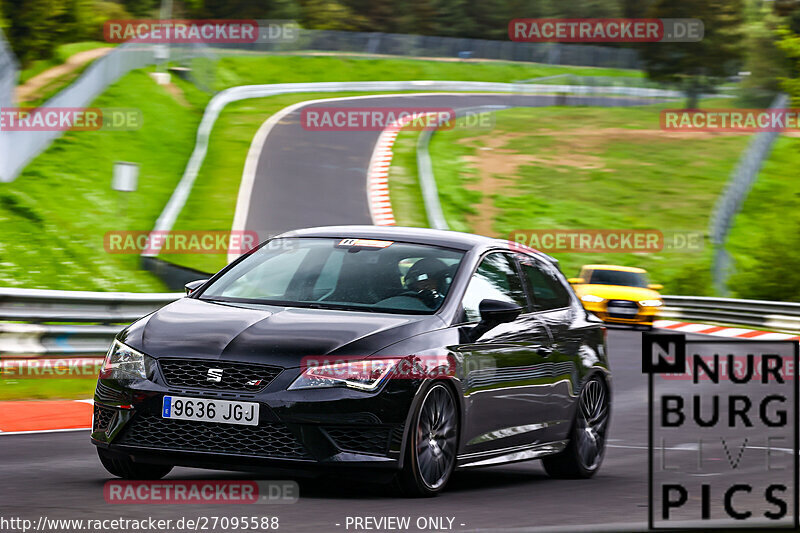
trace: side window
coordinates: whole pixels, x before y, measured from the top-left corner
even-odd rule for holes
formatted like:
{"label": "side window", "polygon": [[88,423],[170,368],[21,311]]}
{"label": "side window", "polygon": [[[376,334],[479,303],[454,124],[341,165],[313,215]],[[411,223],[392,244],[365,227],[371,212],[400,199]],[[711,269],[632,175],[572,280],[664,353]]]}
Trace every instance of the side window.
{"label": "side window", "polygon": [[527,287],[534,300],[534,308],[538,311],[561,308],[570,306],[570,295],[558,278],[554,268],[527,257],[520,257],[520,262]]}
{"label": "side window", "polygon": [[491,253],[483,259],[479,267],[472,277],[465,293],[462,303],[465,313],[467,322],[474,322],[480,320],[479,307],[480,302],[485,299],[491,299],[515,303],[524,308],[528,307],[520,279],[509,257],[502,253]]}

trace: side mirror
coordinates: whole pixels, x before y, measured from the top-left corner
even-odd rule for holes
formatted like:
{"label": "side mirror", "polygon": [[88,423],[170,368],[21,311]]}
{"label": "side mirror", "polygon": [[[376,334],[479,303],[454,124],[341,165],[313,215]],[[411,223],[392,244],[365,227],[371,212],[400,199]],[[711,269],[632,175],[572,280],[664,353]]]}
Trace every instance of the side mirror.
{"label": "side mirror", "polygon": [[203,285],[208,281],[206,278],[202,280],[197,280],[186,283],[185,286],[186,295],[190,294],[199,288]]}
{"label": "side mirror", "polygon": [[647,288],[652,290],[659,291],[663,289],[664,288],[662,284],[649,284],[647,287]]}
{"label": "side mirror", "polygon": [[479,312],[481,317],[481,321],[494,326],[502,323],[511,322],[517,318],[521,313],[523,309],[515,303],[489,299],[483,299],[479,305]]}
{"label": "side mirror", "polygon": [[584,284],[585,282],[584,278],[569,278],[568,281],[571,284]]}
{"label": "side mirror", "polygon": [[523,309],[515,303],[508,302],[490,299],[483,299],[479,305],[479,311],[481,319],[479,323],[469,330],[469,337],[471,341],[475,341],[485,333],[502,323],[512,322],[522,313]]}

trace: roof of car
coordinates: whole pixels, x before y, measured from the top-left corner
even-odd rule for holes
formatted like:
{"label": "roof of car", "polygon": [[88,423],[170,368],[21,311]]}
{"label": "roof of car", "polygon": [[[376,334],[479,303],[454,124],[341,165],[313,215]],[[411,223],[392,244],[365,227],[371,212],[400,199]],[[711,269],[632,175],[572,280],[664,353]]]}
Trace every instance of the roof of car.
{"label": "roof of car", "polygon": [[639,273],[646,273],[646,270],[636,267],[632,267],[616,265],[598,264],[588,264],[583,266],[583,269],[598,270],[606,270],[619,271]]}
{"label": "roof of car", "polygon": [[284,233],[279,237],[290,237],[294,236],[303,237],[354,238],[363,238],[389,240],[423,244],[444,246],[467,250],[477,247],[487,247],[494,246],[509,247],[510,241],[472,234],[446,230],[438,230],[426,228],[390,226],[354,225],[316,227],[296,230]]}

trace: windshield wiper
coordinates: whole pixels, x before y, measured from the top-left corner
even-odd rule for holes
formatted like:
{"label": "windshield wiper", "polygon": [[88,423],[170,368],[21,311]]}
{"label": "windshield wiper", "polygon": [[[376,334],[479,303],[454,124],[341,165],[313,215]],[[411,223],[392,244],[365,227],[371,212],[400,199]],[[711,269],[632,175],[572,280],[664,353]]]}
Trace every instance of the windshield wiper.
{"label": "windshield wiper", "polygon": [[298,303],[298,307],[307,307],[313,309],[327,309],[336,310],[359,311],[363,311],[375,313],[376,312],[381,312],[374,308],[363,306],[343,304],[326,304],[307,302]]}

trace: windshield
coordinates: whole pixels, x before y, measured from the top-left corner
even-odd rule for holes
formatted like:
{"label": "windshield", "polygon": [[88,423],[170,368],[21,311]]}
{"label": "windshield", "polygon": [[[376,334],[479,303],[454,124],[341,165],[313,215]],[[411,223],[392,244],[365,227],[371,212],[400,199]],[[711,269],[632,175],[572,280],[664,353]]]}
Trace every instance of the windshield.
{"label": "windshield", "polygon": [[588,284],[625,286],[647,288],[647,281],[645,275],[640,273],[634,272],[610,270],[593,270]]}
{"label": "windshield", "polygon": [[199,299],[232,302],[266,303],[291,306],[402,313],[433,313],[440,307],[448,292],[454,276],[463,256],[463,252],[432,246],[366,239],[295,238],[270,241],[227,272],[203,292]]}

